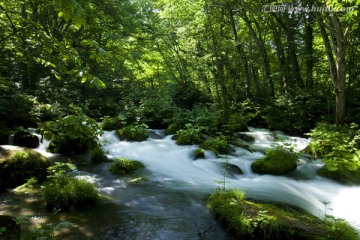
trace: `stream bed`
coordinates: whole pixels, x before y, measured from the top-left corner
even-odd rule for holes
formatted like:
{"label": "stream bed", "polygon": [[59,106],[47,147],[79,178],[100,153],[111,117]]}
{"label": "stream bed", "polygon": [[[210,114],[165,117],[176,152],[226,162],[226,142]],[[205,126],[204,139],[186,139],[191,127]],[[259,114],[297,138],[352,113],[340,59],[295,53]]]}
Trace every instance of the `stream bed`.
{"label": "stream bed", "polygon": [[[205,152],[206,159],[193,160],[194,153],[198,146],[177,146],[170,136],[164,136],[162,130],[152,130],[149,139],[143,142],[120,141],[113,131],[105,131],[101,138],[104,142],[104,149],[111,160],[120,157],[141,161],[146,168],[121,179],[108,172],[109,163],[91,165],[89,154],[68,157],[44,152],[48,143],[44,142],[37,150],[45,155],[52,161],[70,161],[78,167],[78,177],[93,183],[107,199],[96,205],[88,207],[82,211],[72,211],[54,216],[44,210],[39,194],[17,194],[10,192],[0,194],[0,212],[15,216],[29,215],[31,223],[40,223],[46,221],[72,221],[73,226],[60,232],[61,239],[120,239],[129,240],[139,239],[144,240],[149,239],[234,239],[219,224],[206,208],[206,199],[217,187],[238,188],[244,191],[249,198],[288,204],[303,209],[321,218],[326,214],[345,219],[360,231],[360,187],[349,187],[315,175],[316,171],[323,166],[322,162],[305,155],[301,155],[297,170],[286,176],[257,175],[251,171],[251,163],[263,156],[263,151],[267,148],[282,144],[292,145],[296,151],[304,149],[310,140],[304,138],[290,137],[280,133],[274,133],[264,129],[250,128],[246,134],[251,136],[256,140],[252,143],[247,143],[251,151],[233,145],[230,154],[217,157],[210,151]],[[238,166],[245,174],[225,173],[223,166],[225,162]]]}

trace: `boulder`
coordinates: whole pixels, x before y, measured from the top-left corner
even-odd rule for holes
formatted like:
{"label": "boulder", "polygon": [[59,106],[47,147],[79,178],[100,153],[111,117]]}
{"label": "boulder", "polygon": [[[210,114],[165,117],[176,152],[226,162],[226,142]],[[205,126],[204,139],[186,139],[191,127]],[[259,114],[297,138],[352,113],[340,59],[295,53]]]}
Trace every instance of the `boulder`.
{"label": "boulder", "polygon": [[47,173],[47,169],[50,165],[50,161],[39,153],[34,151],[30,149],[23,149],[19,150],[2,150],[2,153],[0,155],[0,191],[19,186],[25,183],[29,178],[34,178],[41,182],[46,179]]}
{"label": "boulder", "polygon": [[37,148],[39,145],[39,138],[33,134],[27,131],[23,130],[19,130],[14,133],[13,144],[17,146],[25,147],[30,148]]}

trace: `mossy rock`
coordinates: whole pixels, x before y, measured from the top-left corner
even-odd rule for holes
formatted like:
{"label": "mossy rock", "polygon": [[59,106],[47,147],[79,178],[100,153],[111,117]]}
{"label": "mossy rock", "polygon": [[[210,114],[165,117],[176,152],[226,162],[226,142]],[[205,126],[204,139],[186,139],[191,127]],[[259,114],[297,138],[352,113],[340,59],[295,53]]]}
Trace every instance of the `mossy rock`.
{"label": "mossy rock", "polygon": [[252,171],[259,174],[283,175],[295,170],[297,167],[297,158],[298,160],[297,154],[289,151],[281,147],[276,148],[267,150],[264,158],[258,160],[251,165]]}
{"label": "mossy rock", "polygon": [[[64,135],[64,140],[58,141],[51,141],[48,146],[47,151],[53,153],[59,153],[65,155],[79,154],[86,153],[89,149],[88,143],[82,144],[82,142],[78,139],[71,139],[65,136]],[[93,141],[93,145],[96,145],[95,140]]]}
{"label": "mossy rock", "polygon": [[204,159],[205,157],[205,153],[203,149],[199,148],[198,149],[197,148],[193,154],[195,156],[192,158],[197,159]]}
{"label": "mossy rock", "polygon": [[205,149],[211,150],[212,151],[216,154],[224,154],[228,153],[228,150],[229,146],[227,141],[225,137],[221,136],[219,137],[217,137],[206,139],[202,145],[201,146]]}
{"label": "mossy rock", "polygon": [[15,218],[11,216],[5,215],[0,215],[0,239],[3,240],[20,240],[21,238],[21,229],[20,224],[18,224]]}
{"label": "mossy rock", "polygon": [[39,153],[34,151],[30,149],[25,149],[21,150],[5,150],[1,156],[0,154],[0,190],[4,190],[9,188],[13,188],[19,186],[23,184],[29,179],[33,177],[37,179],[40,183],[41,182],[46,179],[47,173],[47,169],[50,165],[50,161]]}
{"label": "mossy rock", "polygon": [[354,228],[344,221],[339,219],[334,219],[337,221],[324,221],[312,215],[295,210],[289,207],[281,208],[270,204],[256,203],[246,200],[244,193],[235,189],[225,191],[217,191],[208,198],[208,208],[222,223],[226,227],[239,239],[266,239],[289,240],[295,240],[299,239],[306,240],[335,240],[339,239],[358,240],[359,236]]}
{"label": "mossy rock", "polygon": [[125,119],[119,116],[115,117],[108,117],[104,118],[103,122],[102,123],[102,129],[108,131],[117,130],[122,128],[125,127],[126,124]]}
{"label": "mossy rock", "polygon": [[173,135],[177,133],[177,131],[183,128],[183,125],[177,123],[173,123],[171,124],[166,128],[165,133],[167,135]]}
{"label": "mossy rock", "polygon": [[350,185],[360,185],[360,168],[354,171],[351,171],[344,166],[338,166],[337,170],[333,171],[329,171],[324,165],[317,173],[321,176],[331,179],[343,184]]}
{"label": "mossy rock", "polygon": [[100,197],[95,187],[90,183],[84,180],[75,178],[70,176],[62,175],[64,176],[60,176],[54,177],[47,181],[42,189],[42,196],[44,200],[46,208],[49,210],[60,209],[64,211],[71,209],[71,208],[82,209],[87,206],[95,203],[99,201]]}
{"label": "mossy rock", "polygon": [[27,131],[23,130],[19,130],[14,133],[14,140],[13,144],[17,146],[25,147],[30,148],[37,148],[39,145],[39,138],[33,134]]}
{"label": "mossy rock", "polygon": [[91,151],[91,160],[90,158],[91,163],[95,164],[99,164],[105,162],[109,161],[108,160],[108,159],[104,152],[101,148],[97,148]]}
{"label": "mossy rock", "polygon": [[185,132],[178,131],[176,135],[175,134],[176,144],[181,145],[191,145],[198,144],[202,143],[202,141],[198,133]]}
{"label": "mossy rock", "polygon": [[141,162],[127,159],[125,158],[117,158],[110,167],[109,170],[112,173],[118,175],[123,175],[130,174],[145,167]]}
{"label": "mossy rock", "polygon": [[116,133],[120,139],[124,140],[133,141],[143,141],[147,139],[148,137],[148,130],[145,126],[141,125],[137,125],[135,126],[128,126],[116,131]]}

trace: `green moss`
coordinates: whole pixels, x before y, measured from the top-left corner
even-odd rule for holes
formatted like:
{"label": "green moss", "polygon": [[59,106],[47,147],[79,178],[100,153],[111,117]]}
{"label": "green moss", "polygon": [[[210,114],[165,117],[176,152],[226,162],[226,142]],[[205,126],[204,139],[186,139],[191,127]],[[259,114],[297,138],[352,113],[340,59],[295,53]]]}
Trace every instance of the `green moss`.
{"label": "green moss", "polygon": [[204,149],[198,148],[200,149],[196,149],[194,153],[194,159],[198,159],[205,158],[205,154],[203,150]]}
{"label": "green moss", "polygon": [[144,166],[141,162],[127,159],[125,158],[119,158],[114,161],[114,163],[110,166],[109,170],[111,173],[119,175],[123,175],[132,173],[140,169],[144,168]]}
{"label": "green moss", "polygon": [[245,199],[245,194],[236,189],[225,191],[218,191],[211,195],[208,200],[208,207],[213,214],[239,239],[274,239],[285,240],[292,239],[321,240],[349,239],[354,240],[359,239],[355,229],[345,222],[337,219],[335,222],[327,221],[322,221],[314,216],[296,211],[288,207],[284,209],[272,205],[266,204],[254,203]]}
{"label": "green moss", "polygon": [[57,176],[59,177],[54,177],[47,181],[42,190],[42,195],[47,209],[52,210],[56,209],[67,210],[73,207],[77,208],[81,208],[89,204],[93,204],[99,200],[99,195],[96,189],[92,184],[85,181],[68,176]]}
{"label": "green moss", "polygon": [[296,153],[291,152],[282,147],[278,147],[276,148],[267,150],[264,158],[260,159],[253,163],[251,167],[254,172],[260,174],[266,174],[281,175],[295,170],[297,167],[296,163],[298,158]]}
{"label": "green moss", "polygon": [[119,116],[115,117],[107,117],[103,120],[102,125],[102,129],[108,131],[120,129],[124,127],[125,125],[125,119]]}
{"label": "green moss", "polygon": [[24,150],[5,151],[1,157],[0,155],[0,190],[4,190],[10,188],[16,187],[25,183],[29,179],[33,177],[37,179],[40,183],[46,178],[47,174],[47,169],[50,165],[49,160],[43,156],[41,154],[29,149],[22,149]]}
{"label": "green moss", "polygon": [[104,152],[101,148],[97,148],[91,151],[91,162],[94,164],[98,164],[108,161],[108,159],[105,154]]}
{"label": "green moss", "polygon": [[201,146],[205,149],[207,149],[212,151],[216,154],[224,154],[228,153],[228,143],[225,137],[223,136],[218,136],[220,137],[211,138],[207,139]]}
{"label": "green moss", "polygon": [[170,135],[177,134],[175,133],[183,127],[184,126],[178,123],[173,123],[171,124],[166,128],[165,133],[166,135]]}
{"label": "green moss", "polygon": [[331,171],[325,166],[318,171],[318,175],[335,180],[336,181],[344,184],[353,185],[360,185],[360,168],[357,169],[352,171],[347,168],[344,166],[338,166],[336,170],[335,171]]}
{"label": "green moss", "polygon": [[147,126],[143,125],[137,125],[133,126],[128,126],[116,131],[117,135],[122,139],[130,141],[143,141],[147,139],[148,137],[148,131]]}

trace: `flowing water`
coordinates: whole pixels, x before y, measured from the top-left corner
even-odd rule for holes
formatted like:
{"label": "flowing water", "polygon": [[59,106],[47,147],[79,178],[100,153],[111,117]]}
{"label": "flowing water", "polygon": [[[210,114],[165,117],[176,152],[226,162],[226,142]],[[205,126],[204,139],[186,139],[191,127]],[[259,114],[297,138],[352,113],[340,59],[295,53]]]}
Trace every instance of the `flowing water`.
{"label": "flowing water", "polygon": [[[206,209],[206,197],[216,188],[224,185],[228,188],[238,188],[246,192],[249,198],[290,204],[305,210],[319,217],[323,217],[325,212],[339,218],[344,218],[360,230],[360,187],[351,187],[342,185],[316,175],[316,170],[323,166],[320,160],[314,160],[305,155],[301,156],[297,170],[286,176],[257,175],[251,171],[251,163],[263,156],[263,151],[275,144],[293,146],[296,152],[302,149],[309,143],[308,139],[289,137],[280,133],[275,133],[262,129],[251,128],[247,135],[251,135],[256,140],[252,143],[242,142],[248,145],[250,150],[233,146],[231,154],[217,157],[210,151],[205,152],[206,159],[193,160],[194,153],[198,146],[177,146],[170,136],[163,136],[161,131],[152,131],[149,139],[143,142],[120,141],[113,132],[107,130],[101,138],[105,142],[104,149],[110,159],[122,157],[141,161],[145,165],[145,169],[125,178],[118,178],[108,172],[109,163],[94,166],[90,164],[88,155],[75,156],[71,159],[79,168],[79,177],[92,182],[107,199],[100,204],[81,212],[73,211],[56,219],[73,221],[75,224],[71,231],[62,233],[65,239],[194,239],[233,239],[219,224]],[[25,214],[19,210],[27,210],[27,214],[35,214],[38,221],[49,215],[43,209],[37,196],[32,200],[24,200],[23,196],[8,193],[0,195],[0,212],[6,211],[15,214]],[[240,167],[245,174],[224,173],[223,165],[224,161]],[[58,155],[46,153],[52,161],[67,161],[68,158]],[[36,150],[45,153],[46,142]]]}

